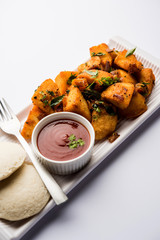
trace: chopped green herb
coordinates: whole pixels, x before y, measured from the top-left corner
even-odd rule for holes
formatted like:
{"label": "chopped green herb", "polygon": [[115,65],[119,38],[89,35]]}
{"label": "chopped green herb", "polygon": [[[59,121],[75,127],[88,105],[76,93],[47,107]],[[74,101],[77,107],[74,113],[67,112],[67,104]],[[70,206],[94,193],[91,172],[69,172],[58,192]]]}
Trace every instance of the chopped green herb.
{"label": "chopped green herb", "polygon": [[86,100],[95,99],[97,100],[101,98],[101,96],[100,92],[96,91],[97,90],[85,89],[82,93],[84,97]]}
{"label": "chopped green herb", "polygon": [[97,115],[93,115],[92,118],[95,122],[98,118],[98,116]]}
{"label": "chopped green herb", "polygon": [[87,89],[93,89],[95,85],[95,79],[90,85],[85,88]]}
{"label": "chopped green herb", "polygon": [[60,95],[62,96],[59,96],[51,100],[50,106],[53,107],[60,103],[63,99],[64,97],[64,95]]}
{"label": "chopped green herb", "polygon": [[66,90],[67,95],[70,91],[71,90]]}
{"label": "chopped green herb", "polygon": [[108,105],[104,105],[106,111],[109,115],[114,116],[116,115],[116,113],[113,108],[113,107]]}
{"label": "chopped green herb", "polygon": [[142,82],[141,85],[143,87],[147,87],[145,86],[151,83],[146,82]]}
{"label": "chopped green herb", "polygon": [[96,112],[100,113],[101,111],[101,110],[97,104],[93,104],[92,107]]}
{"label": "chopped green herb", "polygon": [[104,101],[95,101],[96,104],[104,104]]}
{"label": "chopped green herb", "polygon": [[48,100],[44,100],[43,102],[46,107],[48,104]]}
{"label": "chopped green herb", "polygon": [[125,56],[126,57],[130,56],[131,55],[135,52],[136,48],[130,50],[128,50]]}
{"label": "chopped green herb", "polygon": [[101,84],[100,85],[107,87],[119,81],[119,79],[117,78],[112,79],[111,77],[103,77],[99,80],[97,81]]}
{"label": "chopped green herb", "polygon": [[74,149],[75,147],[76,149],[78,145],[77,144],[74,140],[73,142],[69,143],[69,148]]}
{"label": "chopped green herb", "polygon": [[83,146],[85,143],[81,138],[77,140],[76,141],[76,136],[73,134],[72,134],[67,138],[70,140],[69,145],[68,143],[69,148],[73,149],[79,147],[79,146]]}
{"label": "chopped green herb", "polygon": [[81,138],[77,140],[77,143],[81,146],[83,146],[85,143]]}
{"label": "chopped green herb", "polygon": [[94,78],[96,78],[98,75],[98,70],[94,71],[86,70],[85,68],[84,72],[88,73],[90,75]]}
{"label": "chopped green herb", "polygon": [[102,56],[107,54],[100,52],[98,52],[98,53],[92,52],[91,54],[92,58],[94,56]]}
{"label": "chopped green herb", "polygon": [[44,91],[40,91],[39,93],[43,95],[44,95]]}
{"label": "chopped green herb", "polygon": [[67,83],[69,85],[71,85],[74,78],[75,79],[76,78],[76,74],[72,74],[71,72],[71,76],[68,78]]}
{"label": "chopped green herb", "polygon": [[72,134],[67,138],[71,141],[72,141],[76,139],[75,135],[73,134]]}
{"label": "chopped green herb", "polygon": [[49,95],[54,96],[54,92],[52,91],[46,90],[46,91]]}
{"label": "chopped green herb", "polygon": [[44,96],[39,100],[44,101],[42,100],[46,99],[46,95],[42,95]]}

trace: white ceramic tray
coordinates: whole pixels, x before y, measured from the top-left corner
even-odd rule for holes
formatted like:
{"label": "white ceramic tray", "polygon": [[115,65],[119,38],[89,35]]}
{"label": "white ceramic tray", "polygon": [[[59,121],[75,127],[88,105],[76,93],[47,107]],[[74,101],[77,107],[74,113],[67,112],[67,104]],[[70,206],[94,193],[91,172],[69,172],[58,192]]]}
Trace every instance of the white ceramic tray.
{"label": "white ceramic tray", "polygon": [[[95,145],[92,157],[90,162],[84,169],[77,173],[73,175],[67,176],[54,176],[67,195],[72,189],[73,189],[94,169],[112,152],[127,138],[145,121],[160,107],[160,60],[154,57],[149,54],[138,48],[137,47],[136,52],[137,57],[144,65],[144,67],[152,68],[156,78],[156,83],[151,95],[148,100],[148,110],[139,117],[137,119],[125,121],[119,123],[117,131],[121,136],[112,143],[112,144],[105,140],[99,142]],[[56,206],[53,200],[50,200],[46,207],[37,215],[29,219],[21,221],[13,222],[5,221],[0,219],[0,240],[18,240],[42,218],[48,212]],[[131,49],[135,46],[119,37],[115,37],[109,40],[109,47],[114,48],[118,50],[122,50],[125,48]],[[31,107],[27,107],[18,114],[18,117],[23,124]],[[11,141],[16,141],[16,139],[7,135],[0,131],[0,141],[7,139]]]}

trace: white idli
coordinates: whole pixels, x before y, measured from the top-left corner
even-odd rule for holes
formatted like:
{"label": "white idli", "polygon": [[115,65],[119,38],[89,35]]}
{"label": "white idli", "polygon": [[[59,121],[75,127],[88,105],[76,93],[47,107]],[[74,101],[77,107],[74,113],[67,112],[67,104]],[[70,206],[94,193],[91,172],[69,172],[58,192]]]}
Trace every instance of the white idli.
{"label": "white idli", "polygon": [[14,172],[23,164],[24,160],[26,157],[26,153],[22,147],[21,146],[21,145],[16,143],[10,142],[4,141],[6,142],[0,142],[0,180],[2,180],[8,177]]}
{"label": "white idli", "polygon": [[8,178],[0,182],[0,218],[8,220],[13,221],[24,219],[34,215],[41,211],[47,203],[50,197],[50,196],[47,190],[33,165],[24,163],[19,169]]}

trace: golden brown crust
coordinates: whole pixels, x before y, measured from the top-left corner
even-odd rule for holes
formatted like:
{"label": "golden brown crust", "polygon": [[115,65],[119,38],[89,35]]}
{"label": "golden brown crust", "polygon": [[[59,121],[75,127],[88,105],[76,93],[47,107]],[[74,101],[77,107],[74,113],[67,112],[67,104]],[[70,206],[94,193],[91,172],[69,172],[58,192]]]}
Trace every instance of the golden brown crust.
{"label": "golden brown crust", "polygon": [[104,108],[101,108],[101,112],[99,113],[94,110],[92,114],[92,125],[95,131],[95,138],[96,140],[100,140],[108,136],[112,133],[113,133],[117,125],[118,120],[117,115],[111,116],[113,115],[108,114]]}
{"label": "golden brown crust", "polygon": [[114,105],[118,107],[119,108],[123,109],[127,108],[131,100],[134,90],[134,85],[130,83],[125,83],[121,82],[123,83],[116,83],[107,88],[103,93],[102,91],[102,98],[110,102]]}
{"label": "golden brown crust", "polygon": [[55,79],[55,83],[56,83],[59,89],[60,95],[66,94],[65,93],[66,91],[72,83],[72,80],[76,77],[78,73],[74,71],[63,71],[61,72],[57,75]]}
{"label": "golden brown crust", "polygon": [[[126,56],[127,50],[117,51],[114,49],[110,49],[107,44],[102,43],[98,45],[90,48],[90,53],[91,57],[87,62],[80,65],[76,71],[63,71],[58,74],[54,82],[50,79],[45,80],[35,92],[32,98],[33,103],[36,105],[37,109],[33,108],[28,117],[30,123],[29,127],[26,122],[22,133],[24,137],[30,139],[32,131],[38,120],[40,118],[51,113],[62,111],[68,111],[77,113],[85,117],[90,121],[92,116],[92,122],[94,126],[96,134],[96,139],[101,139],[111,134],[117,123],[117,116],[108,113],[106,109],[107,103],[117,109],[118,114],[126,118],[133,118],[142,114],[148,108],[144,100],[151,94],[155,79],[152,69],[147,68],[143,68],[142,63],[138,61],[133,53],[136,49],[130,50],[130,55]],[[98,116],[99,121],[95,121]],[[57,97],[59,98],[54,100],[53,99]],[[57,105],[53,106],[56,102]],[[42,116],[40,113],[41,110]]]}
{"label": "golden brown crust", "polygon": [[119,78],[120,82],[122,82],[131,83],[135,85],[137,82],[135,78],[136,77],[134,77],[130,74],[124,70],[120,69],[118,69],[116,70],[111,72],[111,75],[112,73],[114,77],[115,75]]}
{"label": "golden brown crust", "polygon": [[126,57],[127,50],[123,50],[122,52],[118,52],[118,54],[116,58],[114,60],[114,64],[120,68],[121,68],[127,71],[131,74],[133,74],[141,71],[143,67],[142,63],[137,60],[135,56],[135,55],[132,54],[132,55]]}
{"label": "golden brown crust", "polygon": [[86,101],[83,96],[81,92],[77,87],[71,86],[70,91],[67,97],[66,98],[66,106],[64,107],[64,111],[73,112],[77,113],[83,116],[89,120],[90,122],[91,120],[91,114]]}
{"label": "golden brown crust", "polygon": [[[138,76],[138,80],[140,84],[138,86],[137,84],[137,89],[139,93],[143,92],[144,97],[148,97],[151,93],[155,82],[155,77],[153,73],[152,69],[148,68],[143,68],[145,69],[142,69]],[[140,90],[139,88],[140,86]],[[143,90],[145,91],[142,91]]]}
{"label": "golden brown crust", "polygon": [[[88,71],[85,71],[79,74],[78,77],[79,78],[83,78],[87,79],[88,85],[92,84],[94,82],[95,85],[94,88],[95,89],[99,91],[102,89],[103,85],[102,78],[108,78],[113,79],[113,75],[105,71],[99,70],[97,70],[93,69],[93,70],[86,72]],[[94,76],[93,74],[92,76],[92,72],[96,74]],[[90,72],[91,74],[87,73]]]}
{"label": "golden brown crust", "polygon": [[50,107],[51,100],[58,96],[59,96],[59,90],[56,83],[51,79],[47,79],[39,86],[32,97],[32,100],[33,104],[40,108],[41,110],[47,114],[53,113],[55,111]]}
{"label": "golden brown crust", "polygon": [[109,51],[110,50],[107,44],[103,43],[102,44],[95,46],[91,47],[90,50],[90,55],[91,57],[97,54],[97,55],[103,53],[101,54],[105,54],[100,56],[99,56],[101,60],[101,64],[105,67],[105,66],[108,61],[111,67],[113,59],[113,58]]}
{"label": "golden brown crust", "polygon": [[134,94],[128,107],[128,108],[122,110],[121,108],[119,111],[120,115],[128,119],[131,118],[135,118],[142,114],[143,113],[147,110],[147,106],[145,102],[145,98],[140,94],[138,92]]}
{"label": "golden brown crust", "polygon": [[32,133],[34,128],[40,120],[46,116],[46,113],[44,112],[35,105],[34,104],[30,112],[29,113],[28,117],[23,126],[21,133],[24,138],[29,141],[31,139]]}
{"label": "golden brown crust", "polygon": [[99,56],[94,56],[96,57],[91,57],[91,59],[85,63],[82,64],[78,66],[78,71],[79,73],[84,71],[86,68],[86,70],[95,69],[100,69],[102,68],[101,64],[101,60]]}

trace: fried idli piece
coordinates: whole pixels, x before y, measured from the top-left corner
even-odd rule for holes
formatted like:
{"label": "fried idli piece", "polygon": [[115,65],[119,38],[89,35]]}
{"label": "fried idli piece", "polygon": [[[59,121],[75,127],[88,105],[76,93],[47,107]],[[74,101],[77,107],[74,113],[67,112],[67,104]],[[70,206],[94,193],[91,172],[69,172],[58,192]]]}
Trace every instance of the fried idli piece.
{"label": "fried idli piece", "polygon": [[91,47],[90,50],[90,55],[91,57],[98,56],[100,57],[102,66],[103,66],[104,69],[107,63],[108,64],[109,64],[111,68],[112,64],[113,58],[111,54],[110,53],[111,50],[110,49],[107,44],[103,43],[102,44],[95,46]]}
{"label": "fried idli piece", "polygon": [[116,51],[115,48],[111,49],[110,51],[108,51],[112,57],[113,60],[117,57],[118,53],[117,49]]}
{"label": "fried idli piece", "polygon": [[143,113],[147,110],[147,106],[145,102],[145,99],[140,93],[136,92],[132,97],[131,101],[129,105],[126,109],[119,109],[119,114],[125,118],[129,119],[131,118],[135,118],[142,114]]}
{"label": "fried idli piece", "polygon": [[64,107],[64,111],[73,112],[77,113],[83,116],[89,120],[90,122],[91,120],[91,114],[86,101],[83,96],[81,92],[77,87],[71,86],[70,91],[68,95],[65,100],[66,102],[65,106]]}
{"label": "fried idli piece", "polygon": [[134,90],[134,85],[131,83],[126,83],[120,82],[122,83],[116,83],[108,87],[106,90],[102,92],[101,96],[103,99],[108,101],[119,108],[124,109],[128,107],[132,97]]}
{"label": "fried idli piece", "polygon": [[143,67],[143,64],[136,59],[135,55],[132,54],[132,55],[126,57],[127,50],[125,48],[125,50],[118,52],[117,56],[114,60],[114,64],[120,68],[121,68],[127,71],[131,74],[133,74],[141,71]]}
{"label": "fried idli piece", "polygon": [[55,81],[59,89],[60,95],[66,94],[65,93],[66,91],[72,83],[73,79],[75,79],[76,78],[78,73],[74,71],[63,71],[61,72],[56,76]]}
{"label": "fried idli piece", "polygon": [[113,73],[113,76],[118,76],[116,77],[120,79],[120,83],[121,82],[131,83],[135,85],[137,82],[136,80],[132,75],[121,69],[117,69],[117,70],[111,72],[112,75]]}
{"label": "fried idli piece", "polygon": [[39,121],[46,116],[46,113],[44,112],[39,108],[35,105],[34,104],[30,112],[29,113],[28,117],[26,121],[23,126],[21,133],[24,138],[28,141],[31,139],[32,133],[34,128]]}
{"label": "fried idli piece", "polygon": [[47,79],[39,86],[32,97],[32,100],[33,104],[40,108],[41,110],[47,114],[53,113],[54,111],[52,107],[50,106],[52,99],[53,99],[59,96],[59,91],[56,83],[51,79]]}
{"label": "fried idli piece", "polygon": [[104,87],[105,81],[112,81],[113,83],[113,75],[107,72],[100,70],[96,70],[92,69],[94,70],[86,70],[79,74],[78,77],[79,78],[83,78],[87,79],[88,84],[90,85],[94,83],[94,89],[99,91],[100,90]]}
{"label": "fried idli piece", "polygon": [[72,85],[77,87],[81,90],[79,91],[82,91],[88,87],[88,82],[86,78],[76,78],[72,81]]}
{"label": "fried idli piece", "polygon": [[95,132],[95,140],[100,140],[108,136],[114,132],[116,128],[118,120],[118,118],[116,114],[114,115],[108,113],[105,109],[106,108],[100,108],[100,113],[95,110],[92,113],[92,122],[91,122]]}
{"label": "fried idli piece", "polygon": [[100,57],[96,56],[94,57],[90,57],[92,58],[88,61],[84,63],[79,66],[78,67],[78,71],[79,73],[83,71],[84,69],[88,70],[93,69],[101,69],[101,61]]}
{"label": "fried idli piece", "polygon": [[136,91],[137,91],[141,94],[146,98],[147,97],[151,94],[155,81],[155,77],[153,73],[152,69],[148,68],[143,68],[145,69],[142,69],[138,76],[138,81],[140,82],[136,84]]}

